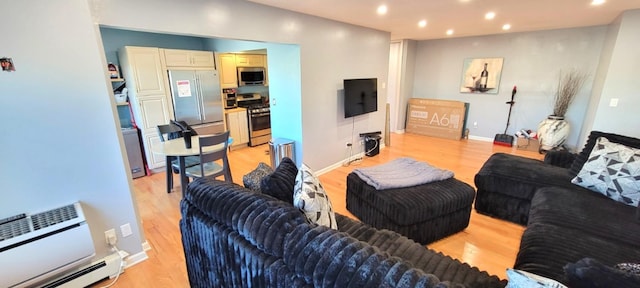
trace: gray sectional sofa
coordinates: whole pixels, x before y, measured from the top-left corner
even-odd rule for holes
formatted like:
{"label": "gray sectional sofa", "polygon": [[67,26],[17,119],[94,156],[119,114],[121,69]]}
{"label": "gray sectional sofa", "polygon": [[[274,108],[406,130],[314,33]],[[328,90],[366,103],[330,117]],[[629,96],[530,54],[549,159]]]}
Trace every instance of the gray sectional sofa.
{"label": "gray sectional sofa", "polygon": [[[546,155],[544,162],[506,154],[495,154],[489,158],[475,177],[477,192],[475,207],[477,212],[527,226],[522,238],[514,268],[557,280],[572,287],[640,287],[640,276],[622,273],[612,268],[615,264],[640,262],[640,222],[637,217],[638,208],[612,199],[604,195],[571,183],[572,179],[578,175],[589,158],[599,138],[606,138],[608,142],[617,143],[636,149],[640,148],[640,139],[614,134],[592,131],[582,152],[576,155],[566,152],[551,152]],[[584,176],[603,177],[597,174]],[[635,180],[640,181],[640,175]]]}

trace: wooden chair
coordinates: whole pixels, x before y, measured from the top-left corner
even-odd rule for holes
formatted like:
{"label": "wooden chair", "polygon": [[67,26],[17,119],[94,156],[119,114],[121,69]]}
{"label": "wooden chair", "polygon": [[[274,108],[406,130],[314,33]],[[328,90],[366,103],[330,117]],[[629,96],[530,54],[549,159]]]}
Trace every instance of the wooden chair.
{"label": "wooden chair", "polygon": [[[200,163],[201,164],[186,168],[185,172],[188,177],[196,178],[224,176],[224,180],[228,182],[233,182],[227,154],[229,141],[229,131],[214,135],[199,136],[199,148],[200,153],[199,158]],[[217,145],[223,145],[222,149],[217,150],[213,152],[203,152],[203,148]],[[221,160],[222,165],[216,162],[214,162],[220,160]]]}
{"label": "wooden chair", "polygon": [[[166,156],[166,173],[167,189],[167,193],[170,193],[173,188],[173,177],[172,173],[179,174],[180,170],[179,163],[177,157],[171,156]],[[176,125],[172,124],[165,125],[158,125],[157,127],[160,140],[163,142],[167,139],[172,140],[170,139],[182,138],[182,128]],[[185,158],[185,167],[189,167],[194,166],[199,164],[199,156],[189,156]]]}

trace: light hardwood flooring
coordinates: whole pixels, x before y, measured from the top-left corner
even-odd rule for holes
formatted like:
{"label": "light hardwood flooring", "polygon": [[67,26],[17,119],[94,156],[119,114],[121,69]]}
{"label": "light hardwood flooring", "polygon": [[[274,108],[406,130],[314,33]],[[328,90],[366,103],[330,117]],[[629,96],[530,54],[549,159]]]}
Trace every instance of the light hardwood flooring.
{"label": "light hardwood flooring", "polygon": [[[133,180],[134,195],[137,202],[145,236],[152,249],[147,252],[149,259],[127,269],[113,287],[189,287],[178,223],[180,218],[179,203],[181,196],[178,176],[174,177],[176,184],[172,193],[166,194],[165,174],[161,172]],[[361,161],[334,169],[320,176],[320,180],[330,197],[334,210],[341,214],[356,218],[346,210],[346,176],[355,168],[377,165],[399,157],[408,157],[427,162],[434,166],[454,171],[456,178],[475,187],[473,182],[474,176],[483,164],[493,153],[502,152],[538,159],[544,158],[540,154],[508,147],[494,145],[490,142],[471,140],[450,140],[411,134],[392,134],[390,146],[381,149],[380,154],[373,157],[366,157]],[[505,269],[513,266],[524,227],[514,224],[478,214],[472,211],[470,225],[463,231],[427,246],[505,279]],[[260,161],[269,164],[268,145],[233,150],[229,153],[234,183],[242,184],[242,176],[254,169]],[[99,287],[111,281],[104,280],[93,287]]]}

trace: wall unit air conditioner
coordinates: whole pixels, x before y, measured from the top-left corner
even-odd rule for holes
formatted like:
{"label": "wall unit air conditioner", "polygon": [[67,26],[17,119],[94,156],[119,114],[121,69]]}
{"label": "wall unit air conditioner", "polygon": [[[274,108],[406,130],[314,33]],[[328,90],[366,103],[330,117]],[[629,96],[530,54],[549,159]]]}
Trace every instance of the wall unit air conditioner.
{"label": "wall unit air conditioner", "polygon": [[47,279],[65,272],[88,262],[95,254],[95,249],[89,228],[79,202],[66,206],[34,214],[20,214],[0,220],[0,287],[24,287],[38,284]]}

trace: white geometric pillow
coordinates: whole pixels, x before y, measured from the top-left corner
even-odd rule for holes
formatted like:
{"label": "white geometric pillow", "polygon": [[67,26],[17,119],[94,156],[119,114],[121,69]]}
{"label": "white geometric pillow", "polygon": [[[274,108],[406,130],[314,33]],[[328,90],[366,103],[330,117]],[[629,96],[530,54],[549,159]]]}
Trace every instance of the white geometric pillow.
{"label": "white geometric pillow", "polygon": [[579,173],[571,182],[578,185],[603,194],[612,199],[637,208],[640,201],[640,149],[631,148],[617,143],[609,142],[605,137],[601,137],[596,140],[596,143],[586,162]]}
{"label": "white geometric pillow", "polygon": [[294,189],[293,202],[294,206],[302,210],[306,216],[310,221],[333,229],[337,229],[337,224],[330,200],[329,199],[319,180],[307,166],[304,163],[297,173]]}
{"label": "white geometric pillow", "polygon": [[544,277],[528,272],[520,270],[508,268],[507,271],[508,283],[505,288],[566,288],[568,287],[552,279]]}

